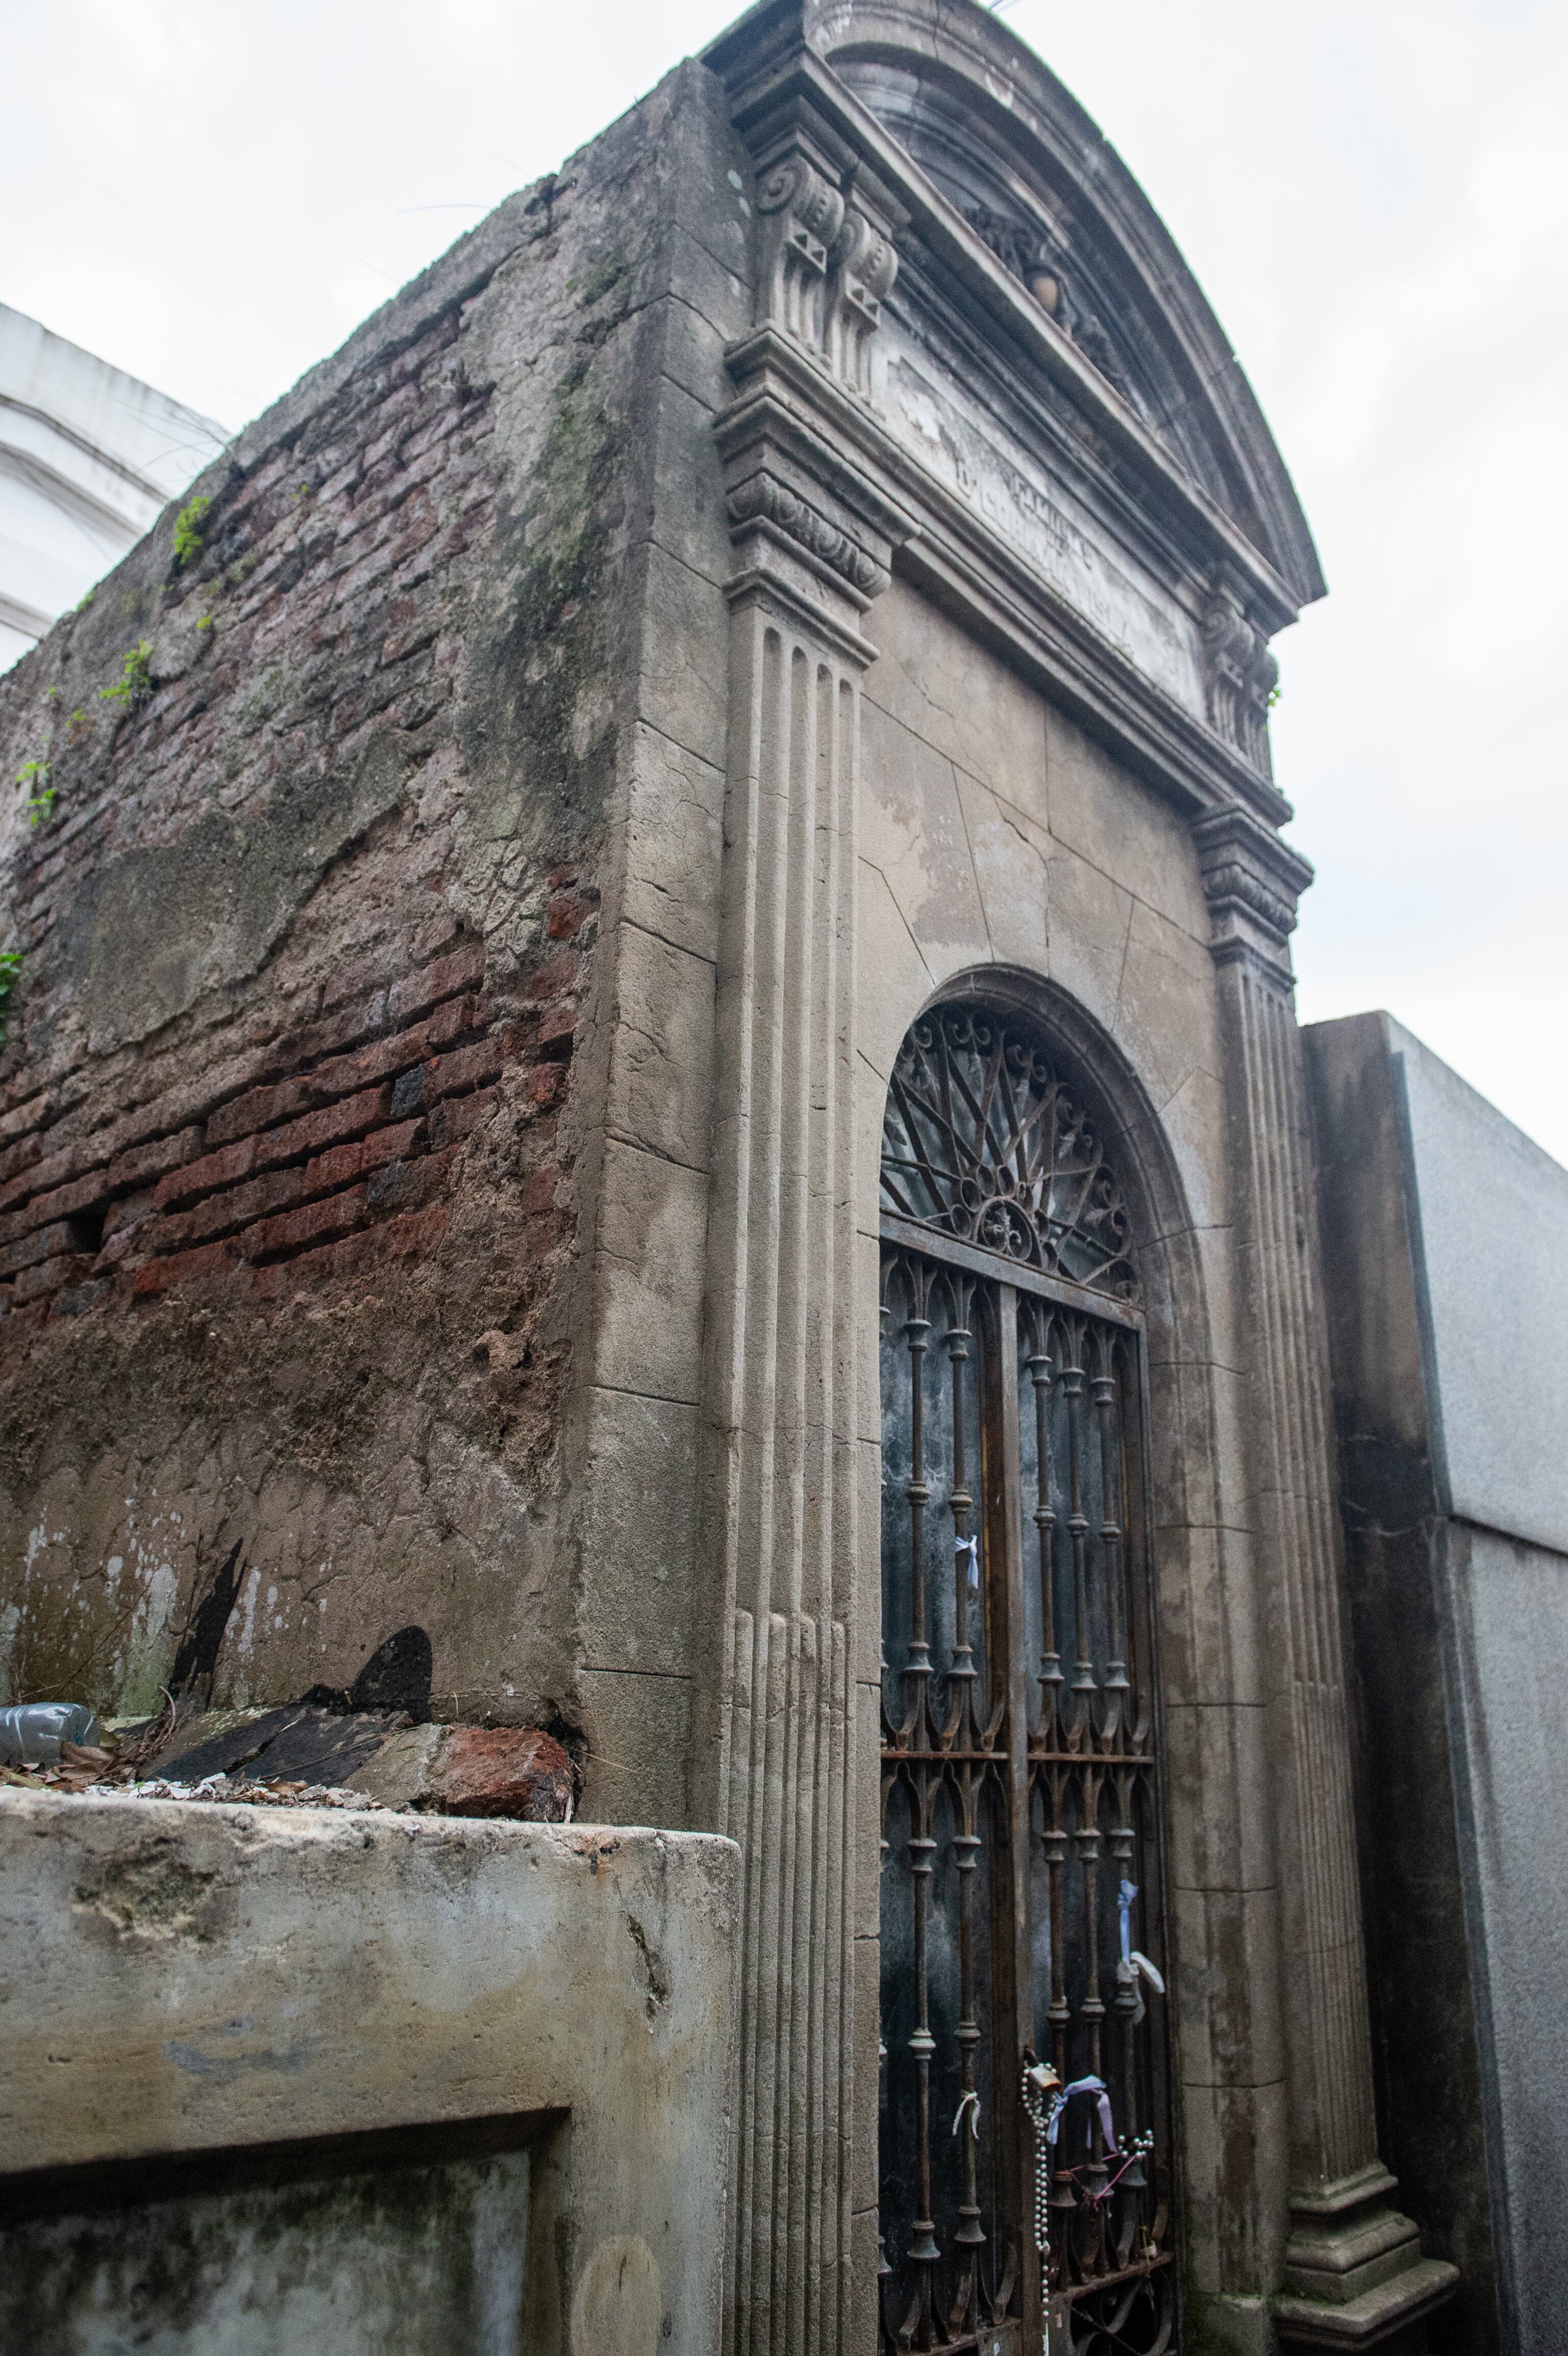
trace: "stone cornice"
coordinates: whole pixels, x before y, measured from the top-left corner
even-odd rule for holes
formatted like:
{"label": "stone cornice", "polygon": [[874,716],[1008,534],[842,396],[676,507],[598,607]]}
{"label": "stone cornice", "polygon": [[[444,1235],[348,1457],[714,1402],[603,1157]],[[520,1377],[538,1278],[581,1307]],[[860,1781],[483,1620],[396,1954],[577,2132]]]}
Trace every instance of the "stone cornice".
{"label": "stone cornice", "polygon": [[714,430],[733,481],[749,464],[742,455],[749,444],[787,454],[780,468],[804,499],[848,525],[876,561],[908,576],[1100,736],[1138,774],[1189,818],[1244,800],[1273,828],[1289,820],[1291,807],[1231,744],[1192,717],[1103,637],[980,514],[895,439],[871,404],[855,396],[794,338],[764,327],[730,349],[727,359],[738,397],[717,419]]}

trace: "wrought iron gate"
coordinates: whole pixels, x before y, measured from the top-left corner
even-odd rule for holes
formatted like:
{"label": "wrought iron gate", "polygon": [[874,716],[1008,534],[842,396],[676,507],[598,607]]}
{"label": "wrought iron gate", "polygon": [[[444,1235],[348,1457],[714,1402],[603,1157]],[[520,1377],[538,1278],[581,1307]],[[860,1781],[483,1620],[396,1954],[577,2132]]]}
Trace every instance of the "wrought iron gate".
{"label": "wrought iron gate", "polygon": [[[882,1765],[880,2296],[882,2346],[1013,2356],[1041,2347],[1094,2356],[1154,2356],[1177,2345],[1158,1871],[1159,1828],[1145,1508],[1143,1318],[1125,1212],[1114,1173],[1023,1016],[963,1004],[938,1008],[905,1038],[890,1090],[882,1148]],[[1025,2113],[1020,2078],[1038,2063],[1030,2101],[1051,2143]]]}

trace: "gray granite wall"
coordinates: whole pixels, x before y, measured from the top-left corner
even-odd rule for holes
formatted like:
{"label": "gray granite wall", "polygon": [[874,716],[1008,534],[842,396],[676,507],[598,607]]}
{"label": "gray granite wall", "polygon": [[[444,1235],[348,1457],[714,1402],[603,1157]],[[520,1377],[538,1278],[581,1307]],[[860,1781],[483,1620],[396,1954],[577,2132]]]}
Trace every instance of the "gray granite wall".
{"label": "gray granite wall", "polygon": [[1428,2244],[1461,2264],[1466,2289],[1434,2334],[1434,2348],[1544,2351],[1568,2344],[1568,2276],[1558,2227],[1568,2068],[1556,1997],[1568,1971],[1568,1926],[1559,1830],[1568,1802],[1568,1766],[1557,1731],[1568,1617],[1568,1174],[1388,1015],[1375,1013],[1309,1028],[1306,1035],[1314,1088],[1359,1713],[1359,1798],[1383,2149]]}

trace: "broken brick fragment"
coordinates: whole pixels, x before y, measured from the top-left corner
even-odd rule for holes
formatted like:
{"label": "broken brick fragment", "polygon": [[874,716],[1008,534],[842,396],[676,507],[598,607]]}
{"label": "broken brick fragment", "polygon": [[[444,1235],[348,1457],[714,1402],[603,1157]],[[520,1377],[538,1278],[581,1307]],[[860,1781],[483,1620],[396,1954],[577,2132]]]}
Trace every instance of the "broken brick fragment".
{"label": "broken brick fragment", "polygon": [[422,1804],[439,1813],[463,1816],[503,1817],[524,1821],[562,1823],[568,1820],[573,1792],[573,1772],[570,1757],[559,1741],[535,1730],[453,1727],[432,1763],[428,1797]]}

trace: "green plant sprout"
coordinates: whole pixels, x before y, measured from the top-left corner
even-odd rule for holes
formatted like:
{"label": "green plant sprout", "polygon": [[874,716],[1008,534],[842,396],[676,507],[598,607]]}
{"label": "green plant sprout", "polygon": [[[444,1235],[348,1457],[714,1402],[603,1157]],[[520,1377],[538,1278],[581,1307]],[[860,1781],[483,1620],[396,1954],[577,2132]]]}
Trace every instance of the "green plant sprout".
{"label": "green plant sprout", "polygon": [[175,522],[173,546],[176,569],[181,570],[200,557],[205,539],[200,526],[211,504],[209,498],[198,495],[192,498],[180,511]]}
{"label": "green plant sprout", "polygon": [[18,786],[36,788],[25,805],[28,814],[29,829],[36,828],[41,817],[46,818],[50,814],[57,789],[54,786],[48,784],[49,766],[47,762],[31,760],[23,765],[17,774],[16,782]]}
{"label": "green plant sprout", "polygon": [[0,951],[0,1043],[5,1039],[9,1001],[18,977],[22,960],[22,953],[17,950]]}
{"label": "green plant sprout", "polygon": [[151,672],[152,644],[150,640],[144,638],[125,654],[122,677],[117,684],[99,690],[100,700],[115,701],[134,710],[147,701],[154,691]]}

